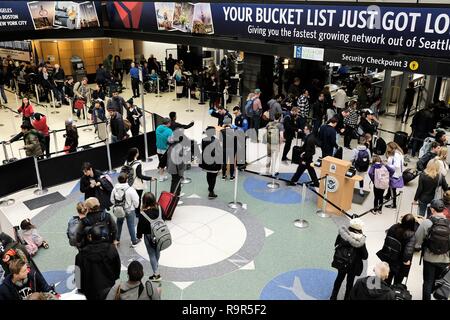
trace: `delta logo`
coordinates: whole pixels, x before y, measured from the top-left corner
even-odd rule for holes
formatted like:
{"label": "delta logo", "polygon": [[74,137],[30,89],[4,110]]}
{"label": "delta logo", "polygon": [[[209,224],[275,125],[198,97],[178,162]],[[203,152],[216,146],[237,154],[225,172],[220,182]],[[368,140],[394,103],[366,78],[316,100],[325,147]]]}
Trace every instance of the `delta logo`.
{"label": "delta logo", "polygon": [[114,4],[116,10],[123,24],[124,28],[131,29],[139,29],[140,20],[142,15],[143,8],[144,2],[135,2],[115,1]]}

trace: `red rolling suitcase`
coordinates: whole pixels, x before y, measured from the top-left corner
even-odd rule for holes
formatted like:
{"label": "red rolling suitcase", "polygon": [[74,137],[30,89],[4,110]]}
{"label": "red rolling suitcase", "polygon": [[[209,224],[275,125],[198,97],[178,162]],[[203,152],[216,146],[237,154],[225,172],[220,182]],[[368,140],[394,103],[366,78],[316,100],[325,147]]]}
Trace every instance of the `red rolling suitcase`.
{"label": "red rolling suitcase", "polygon": [[[164,220],[171,220],[174,212],[177,206],[179,201],[179,197],[175,194],[166,191],[162,191],[159,197],[158,202],[162,210],[162,215]],[[180,189],[181,179],[177,186],[176,191],[179,187]]]}

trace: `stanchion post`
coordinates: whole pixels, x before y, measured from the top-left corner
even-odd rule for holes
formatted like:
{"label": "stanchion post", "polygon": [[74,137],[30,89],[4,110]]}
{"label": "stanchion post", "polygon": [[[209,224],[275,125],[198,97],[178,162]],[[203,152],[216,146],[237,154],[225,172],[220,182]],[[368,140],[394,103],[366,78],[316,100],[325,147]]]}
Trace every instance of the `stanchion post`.
{"label": "stanchion post", "polygon": [[57,135],[55,130],[53,130],[52,133],[53,133],[53,137],[55,148],[55,152],[58,152],[57,136]]}
{"label": "stanchion post", "polygon": [[[295,220],[294,222],[294,226],[301,229],[309,227],[309,223],[307,220],[303,219],[300,216],[300,218]],[[305,213],[306,194],[306,183],[303,183],[302,188],[302,199],[301,212]]]}
{"label": "stanchion post", "polygon": [[105,142],[106,143],[107,155],[108,165],[109,171],[106,173],[110,174],[114,173],[117,171],[113,170],[112,165],[110,151],[110,143],[109,139],[110,139],[109,133],[108,122],[106,125],[106,134],[107,136]]}
{"label": "stanchion post", "polygon": [[40,104],[40,102],[38,90],[36,83],[34,86],[35,86],[36,99],[38,104]]}
{"label": "stanchion post", "polygon": [[[159,77],[159,75],[157,75],[157,76],[157,92],[156,97],[162,97],[162,95],[160,93]],[[170,89],[170,86],[169,87]]]}
{"label": "stanchion post", "polygon": [[34,192],[35,195],[43,195],[47,193],[48,191],[47,189],[42,187],[42,182],[40,176],[40,175],[37,158],[33,156],[35,168],[38,184],[38,190],[37,188]]}
{"label": "stanchion post", "polygon": [[235,175],[234,194],[234,198],[233,202],[228,203],[228,207],[235,210],[239,209],[243,207],[243,205],[242,203],[237,201],[237,192],[239,175],[237,166],[235,166]]}
{"label": "stanchion post", "polygon": [[54,94],[53,90],[49,91],[51,92],[51,95],[53,107],[55,110],[50,113],[52,114],[59,114],[59,111],[56,110],[56,103]]}
{"label": "stanchion post", "polygon": [[[143,117],[143,121],[144,137],[144,147],[145,153],[144,158],[145,162],[150,162],[153,160],[152,159],[148,157],[148,146],[147,133],[146,120],[146,116],[144,96],[145,95],[141,94],[141,100]],[[142,80],[139,85],[140,85],[140,90],[143,94],[143,85]]]}
{"label": "stanchion post", "polygon": [[5,140],[3,143],[2,141],[3,153],[4,151],[5,160],[8,161],[9,159],[6,146],[5,144],[7,143]]}
{"label": "stanchion post", "polygon": [[395,222],[396,224],[399,220],[399,215],[400,211],[401,203],[403,192],[401,191],[399,191],[399,198],[397,202],[396,216],[394,224]]}
{"label": "stanchion post", "polygon": [[192,112],[195,111],[191,109],[191,91],[189,87],[188,90],[188,110],[187,108],[186,112]]}
{"label": "stanchion post", "polygon": [[327,197],[327,191],[328,179],[328,175],[325,175],[324,190],[323,200],[322,204],[322,208],[317,210],[316,212],[319,217],[325,218],[329,218],[330,216],[330,215],[326,213]]}

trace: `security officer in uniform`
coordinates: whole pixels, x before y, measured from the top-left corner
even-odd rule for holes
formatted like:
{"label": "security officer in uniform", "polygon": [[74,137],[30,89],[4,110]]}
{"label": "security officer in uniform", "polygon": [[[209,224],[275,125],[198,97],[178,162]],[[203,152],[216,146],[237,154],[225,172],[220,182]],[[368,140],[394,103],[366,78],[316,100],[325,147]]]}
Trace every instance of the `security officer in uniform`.
{"label": "security officer in uniform", "polygon": [[233,114],[235,115],[235,119],[233,128],[242,130],[245,132],[249,128],[249,124],[247,118],[243,115],[239,106],[235,106],[233,109]]}

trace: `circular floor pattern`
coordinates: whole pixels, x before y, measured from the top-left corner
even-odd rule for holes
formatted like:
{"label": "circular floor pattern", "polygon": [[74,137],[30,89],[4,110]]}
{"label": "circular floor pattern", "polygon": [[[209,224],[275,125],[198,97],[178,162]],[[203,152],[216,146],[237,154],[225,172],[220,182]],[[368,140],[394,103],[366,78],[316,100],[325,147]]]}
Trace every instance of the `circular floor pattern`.
{"label": "circular floor pattern", "polygon": [[[160,263],[161,266],[181,268],[192,268],[215,264],[233,256],[244,244],[247,237],[247,232],[245,227],[241,220],[234,215],[221,209],[211,207],[183,205],[178,208],[172,221],[166,221],[172,236],[172,245],[161,254]],[[144,243],[141,242],[135,249],[137,253],[148,260],[148,256]]]}
{"label": "circular floor pattern", "polygon": [[329,270],[321,269],[301,269],[297,270],[291,271],[279,275],[270,281],[263,289],[260,296],[260,300],[328,300],[330,296],[337,273]]}

